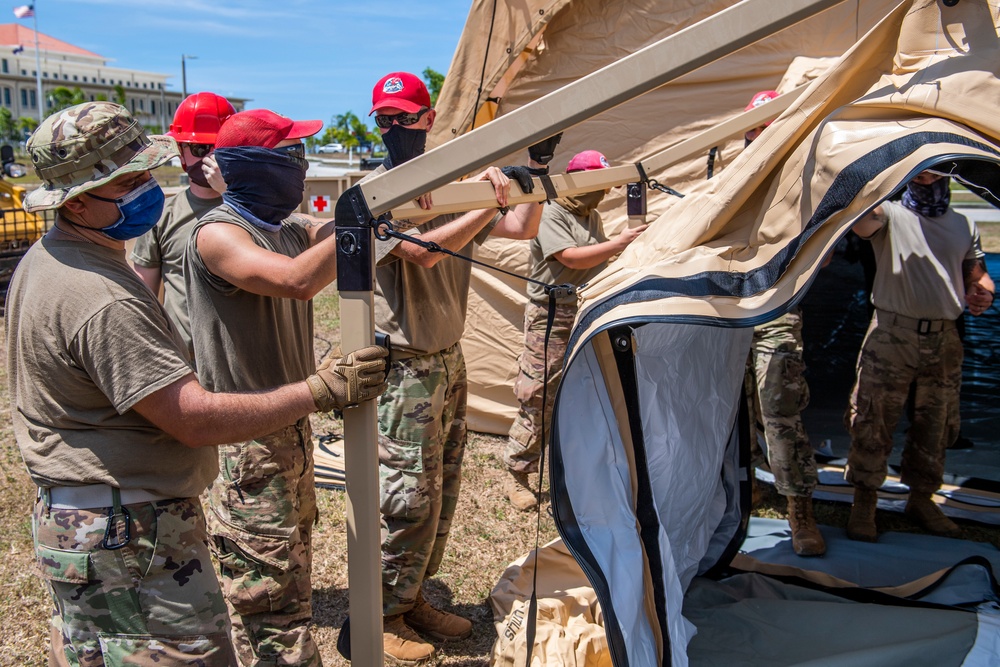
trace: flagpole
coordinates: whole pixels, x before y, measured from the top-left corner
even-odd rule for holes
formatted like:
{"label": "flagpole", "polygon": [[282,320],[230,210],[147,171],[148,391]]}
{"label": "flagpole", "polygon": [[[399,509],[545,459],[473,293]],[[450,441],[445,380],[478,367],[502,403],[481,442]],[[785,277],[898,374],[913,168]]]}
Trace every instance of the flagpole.
{"label": "flagpole", "polygon": [[39,37],[38,37],[36,0],[36,4],[31,4],[35,39],[36,57],[36,76],[38,112],[38,120],[40,125],[44,119],[44,102],[42,88],[42,71],[40,62],[40,56]]}

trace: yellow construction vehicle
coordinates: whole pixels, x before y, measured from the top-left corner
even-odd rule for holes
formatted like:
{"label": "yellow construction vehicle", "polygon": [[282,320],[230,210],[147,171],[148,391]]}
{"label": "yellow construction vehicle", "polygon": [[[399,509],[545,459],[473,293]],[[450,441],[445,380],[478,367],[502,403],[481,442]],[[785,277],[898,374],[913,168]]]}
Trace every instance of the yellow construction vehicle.
{"label": "yellow construction vehicle", "polygon": [[0,297],[5,296],[8,283],[17,263],[31,245],[44,234],[51,225],[51,212],[28,213],[24,211],[22,204],[26,189],[22,186],[13,184],[7,179],[20,177],[26,173],[25,167],[15,161],[13,150],[9,145],[2,145],[0,149]]}

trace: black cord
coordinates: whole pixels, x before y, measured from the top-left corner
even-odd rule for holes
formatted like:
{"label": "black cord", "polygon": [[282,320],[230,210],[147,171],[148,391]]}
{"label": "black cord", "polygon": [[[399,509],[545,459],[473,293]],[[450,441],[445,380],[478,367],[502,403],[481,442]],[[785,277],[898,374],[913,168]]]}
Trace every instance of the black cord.
{"label": "black cord", "polygon": [[378,240],[385,241],[391,238],[415,244],[431,252],[439,252],[502,274],[535,284],[543,288],[547,294],[555,294],[555,298],[563,298],[576,294],[576,286],[568,284],[554,285],[540,281],[487,264],[471,257],[465,256],[445,248],[434,242],[426,241],[411,235],[395,231],[390,221],[385,218],[371,221],[375,236]]}
{"label": "black cord", "polygon": [[476,125],[476,120],[481,107],[483,87],[485,79],[485,74],[496,16],[497,0],[494,0],[491,20],[484,57],[481,73],[480,81],[478,86],[475,107],[470,129],[475,129]]}

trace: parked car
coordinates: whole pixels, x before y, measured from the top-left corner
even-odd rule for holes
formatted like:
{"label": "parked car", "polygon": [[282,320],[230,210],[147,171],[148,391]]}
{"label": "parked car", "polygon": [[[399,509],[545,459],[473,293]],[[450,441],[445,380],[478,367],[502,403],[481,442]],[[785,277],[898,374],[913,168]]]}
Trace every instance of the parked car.
{"label": "parked car", "polygon": [[318,154],[327,153],[342,153],[347,151],[343,144],[339,143],[328,143],[317,148],[316,151]]}

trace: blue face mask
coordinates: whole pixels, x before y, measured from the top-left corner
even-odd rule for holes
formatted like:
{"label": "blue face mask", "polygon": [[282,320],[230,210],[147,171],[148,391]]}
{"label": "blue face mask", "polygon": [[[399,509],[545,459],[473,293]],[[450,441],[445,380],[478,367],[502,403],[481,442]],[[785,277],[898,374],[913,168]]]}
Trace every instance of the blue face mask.
{"label": "blue face mask", "polygon": [[89,193],[85,193],[92,198],[116,204],[120,213],[119,219],[111,225],[98,230],[111,239],[123,241],[141,236],[155,226],[161,216],[164,206],[165,196],[155,179],[150,179],[120,198],[111,199]]}

